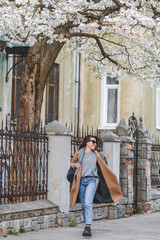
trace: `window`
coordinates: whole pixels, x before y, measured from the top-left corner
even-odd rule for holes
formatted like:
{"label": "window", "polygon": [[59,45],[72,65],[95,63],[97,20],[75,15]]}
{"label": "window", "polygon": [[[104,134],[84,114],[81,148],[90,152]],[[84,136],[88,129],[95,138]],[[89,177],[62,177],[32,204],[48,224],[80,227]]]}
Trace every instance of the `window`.
{"label": "window", "polygon": [[49,75],[46,88],[46,100],[45,119],[46,123],[51,122],[54,120],[58,120],[58,106],[59,88],[59,64],[53,64],[53,65],[49,74]]}
{"label": "window", "polygon": [[[45,119],[46,123],[54,120],[58,120],[58,107],[59,87],[59,65],[57,64],[53,64],[53,65],[49,74],[49,75],[46,87],[46,100]],[[19,96],[19,90],[20,84],[23,68],[23,57],[18,55],[14,55],[13,60],[13,64],[14,68],[13,69],[12,88],[12,101],[11,118],[16,120],[18,112]]]}
{"label": "window", "polygon": [[157,88],[156,99],[156,128],[160,130],[160,88]]}
{"label": "window", "polygon": [[119,121],[119,98],[120,100],[119,93],[119,82],[116,78],[104,77],[102,83],[102,105],[101,110],[102,108],[101,117],[101,127],[104,128],[113,128],[113,129],[118,125]]}

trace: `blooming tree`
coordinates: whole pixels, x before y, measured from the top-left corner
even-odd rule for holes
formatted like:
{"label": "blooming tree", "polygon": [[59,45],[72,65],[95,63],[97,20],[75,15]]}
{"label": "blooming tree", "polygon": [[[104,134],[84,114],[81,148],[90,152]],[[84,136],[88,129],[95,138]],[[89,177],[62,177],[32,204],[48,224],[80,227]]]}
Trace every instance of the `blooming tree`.
{"label": "blooming tree", "polygon": [[160,4],[159,0],[61,0],[8,0],[6,1],[0,0],[0,34],[6,36],[6,41],[13,43],[29,44],[30,46],[25,62],[21,81],[20,92],[19,114],[25,119],[36,119],[39,124],[44,89],[50,69],[64,44],[68,45],[72,51],[80,52],[85,51],[86,62],[97,76],[104,75],[108,75],[112,77],[120,77],[124,73],[130,74],[137,80],[145,82],[152,86],[157,84],[159,80],[158,78],[160,55]]}

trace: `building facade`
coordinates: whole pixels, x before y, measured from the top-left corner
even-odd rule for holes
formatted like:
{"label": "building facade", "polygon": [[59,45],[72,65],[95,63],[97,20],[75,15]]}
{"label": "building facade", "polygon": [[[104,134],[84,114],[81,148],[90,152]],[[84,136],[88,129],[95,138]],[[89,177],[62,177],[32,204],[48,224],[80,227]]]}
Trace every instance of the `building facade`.
{"label": "building facade", "polygon": [[[72,125],[76,129],[82,129],[82,125],[85,128],[98,128],[100,132],[105,129],[115,130],[121,118],[126,118],[126,120],[134,113],[138,120],[140,116],[143,118],[145,125],[150,135],[160,135],[160,88],[155,87],[151,88],[143,83],[133,81],[131,76],[125,77],[120,80],[104,76],[101,78],[95,78],[93,74],[85,65],[83,54],[71,54],[67,48],[63,47],[57,59],[50,72],[46,86],[43,100],[41,116],[43,124],[56,120],[60,121],[64,125],[68,124],[68,126]],[[19,95],[19,86],[21,78],[25,54],[20,54],[9,48],[1,49],[0,56],[0,120],[4,120],[6,116],[12,120],[16,119],[17,115]]]}

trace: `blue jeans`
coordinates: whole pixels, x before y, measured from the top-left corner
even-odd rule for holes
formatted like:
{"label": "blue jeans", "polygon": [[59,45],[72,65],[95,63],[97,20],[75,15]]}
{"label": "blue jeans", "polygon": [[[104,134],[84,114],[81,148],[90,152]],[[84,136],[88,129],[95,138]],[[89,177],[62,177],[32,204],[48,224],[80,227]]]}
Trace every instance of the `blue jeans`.
{"label": "blue jeans", "polygon": [[82,207],[82,212],[85,224],[92,224],[93,211],[92,206],[93,206],[93,202],[97,187],[96,181],[96,177],[82,177],[81,179],[79,193],[80,200]]}

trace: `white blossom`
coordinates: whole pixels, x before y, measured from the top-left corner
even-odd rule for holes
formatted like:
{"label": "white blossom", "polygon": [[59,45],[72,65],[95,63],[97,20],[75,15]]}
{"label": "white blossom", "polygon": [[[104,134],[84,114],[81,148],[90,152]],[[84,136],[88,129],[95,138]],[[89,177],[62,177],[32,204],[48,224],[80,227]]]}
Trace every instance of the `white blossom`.
{"label": "white blossom", "polygon": [[[47,42],[51,44],[55,41],[65,42],[70,47],[70,51],[85,52],[86,63],[91,69],[94,74],[98,77],[104,74],[115,77],[120,77],[123,73],[131,74],[136,80],[143,81],[152,86],[158,83],[159,79],[157,73],[159,72],[160,56],[160,2],[157,0],[121,0],[117,1],[122,5],[110,14],[108,14],[100,21],[100,17],[105,11],[116,7],[115,1],[109,0],[94,1],[80,0],[24,0],[6,1],[0,0],[0,35],[5,36],[5,40],[9,42],[10,45],[14,43],[19,44],[28,44],[31,46],[43,38],[47,38]],[[105,53],[105,57],[96,40],[99,39]],[[91,35],[97,36],[97,38],[92,38]]]}

